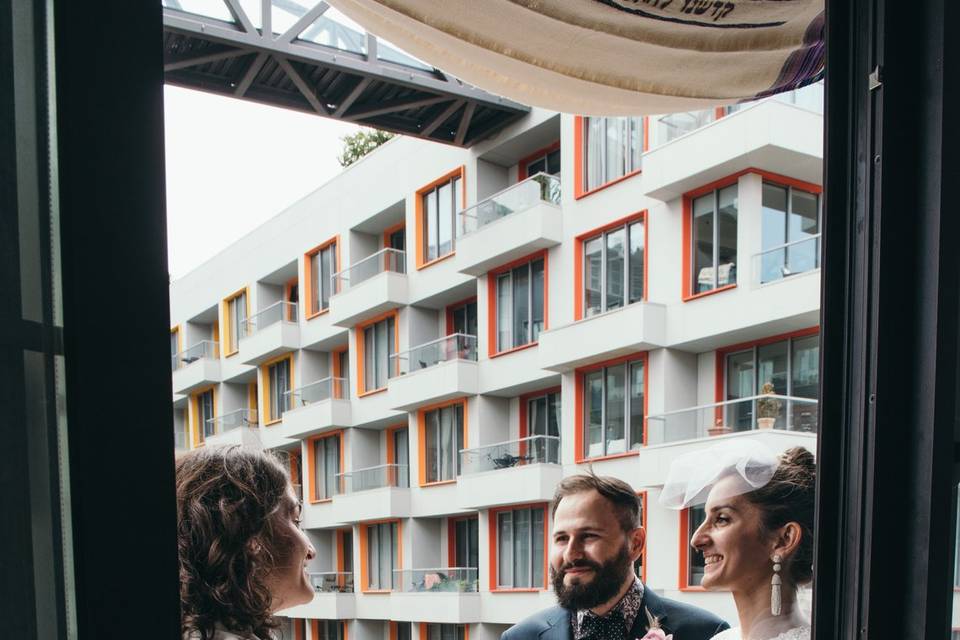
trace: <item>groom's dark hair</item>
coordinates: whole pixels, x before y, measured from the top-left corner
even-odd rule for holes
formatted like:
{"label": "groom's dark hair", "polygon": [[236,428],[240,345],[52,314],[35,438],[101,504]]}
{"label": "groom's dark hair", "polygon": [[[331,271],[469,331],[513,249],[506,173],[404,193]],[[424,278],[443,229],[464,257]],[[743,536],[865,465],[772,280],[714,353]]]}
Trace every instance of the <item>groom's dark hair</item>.
{"label": "groom's dark hair", "polygon": [[559,483],[555,492],[551,507],[551,515],[554,515],[557,508],[564,497],[571,495],[595,490],[611,503],[620,524],[624,531],[629,532],[640,526],[640,498],[629,484],[617,478],[608,476],[597,476],[591,471],[587,474],[583,474],[566,477]]}

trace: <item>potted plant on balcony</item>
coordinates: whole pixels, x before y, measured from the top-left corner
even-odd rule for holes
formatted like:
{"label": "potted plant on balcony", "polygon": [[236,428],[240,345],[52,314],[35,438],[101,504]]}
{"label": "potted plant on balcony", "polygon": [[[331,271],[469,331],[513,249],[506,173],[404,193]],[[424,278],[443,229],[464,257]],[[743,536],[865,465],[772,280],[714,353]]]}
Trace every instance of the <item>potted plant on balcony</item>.
{"label": "potted plant on balcony", "polygon": [[[782,407],[782,402],[776,398],[772,397],[761,397],[757,402],[757,423],[759,429],[772,429]],[[770,382],[765,382],[761,388],[761,396],[773,396],[775,393],[775,386]]]}
{"label": "potted plant on balcony", "polygon": [[723,424],[723,417],[716,417],[715,423],[713,427],[708,428],[708,435],[712,437],[713,436],[718,436],[728,434],[733,432],[732,428]]}

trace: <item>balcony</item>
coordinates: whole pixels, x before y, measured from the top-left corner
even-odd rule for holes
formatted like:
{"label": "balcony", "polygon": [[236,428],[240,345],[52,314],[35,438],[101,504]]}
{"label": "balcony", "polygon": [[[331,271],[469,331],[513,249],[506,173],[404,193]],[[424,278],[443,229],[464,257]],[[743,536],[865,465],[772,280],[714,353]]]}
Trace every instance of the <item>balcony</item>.
{"label": "balcony", "polygon": [[353,619],[356,615],[353,572],[308,572],[309,580],[315,591],[313,599],[310,603],[285,610],[283,614],[290,617],[312,619]]}
{"label": "balcony", "polygon": [[567,325],[550,329],[541,333],[539,337],[540,368],[562,373],[568,372],[580,367],[620,356],[666,346],[666,309],[663,305],[645,302],[637,302],[620,308],[591,316]]}
{"label": "balcony", "polygon": [[201,341],[171,357],[172,371],[172,385],[174,394],[188,394],[202,387],[221,382],[221,373],[219,357],[219,347],[217,343],[212,341]]}
{"label": "balcony", "polygon": [[348,381],[344,378],[328,377],[285,392],[287,410],[282,413],[282,423],[272,428],[279,437],[301,439],[334,427],[344,427],[351,426],[351,403],[346,397]]}
{"label": "balcony", "polygon": [[560,459],[560,438],[556,436],[535,435],[528,437],[460,451],[460,475],[457,479],[459,498],[464,508],[479,509],[506,505],[548,501],[552,499],[556,487],[563,475]]}
{"label": "balcony", "polygon": [[297,304],[280,300],[240,323],[239,338],[239,350],[241,362],[248,365],[259,365],[278,355],[298,349],[300,345],[299,327],[297,323]]}
{"label": "balcony", "polygon": [[478,590],[478,568],[449,568],[403,569],[394,571],[395,590],[391,598],[392,620],[401,621],[462,624],[480,622],[480,600]]}
{"label": "balcony", "polygon": [[402,518],[410,516],[409,471],[406,465],[385,464],[338,474],[338,487],[340,492],[334,499],[333,517],[341,523],[390,518]]}
{"label": "balcony", "polygon": [[386,248],[333,275],[333,291],[337,292],[330,298],[330,323],[343,327],[352,327],[358,323],[407,304],[409,299],[406,273],[405,252],[390,248]]}
{"label": "balcony", "polygon": [[752,258],[753,286],[755,287],[781,281],[787,278],[820,269],[820,233],[810,237],[780,245],[755,254]]}
{"label": "balcony", "polygon": [[815,399],[769,394],[755,396],[661,413],[647,417],[647,444],[653,445],[708,438],[746,431],[773,430],[807,433],[815,433],[817,428],[819,402]]}
{"label": "balcony", "polygon": [[560,209],[561,185],[559,176],[538,173],[462,211],[458,214],[457,267],[460,272],[474,276],[482,275],[493,268],[523,257],[540,250],[559,245],[562,240],[562,218]]}
{"label": "balcony", "polygon": [[261,448],[261,442],[258,427],[257,411],[243,408],[208,419],[205,429],[204,440],[207,445],[224,445],[237,444]]}
{"label": "balcony", "polygon": [[418,346],[404,352],[391,355],[391,370],[398,373],[387,382],[392,409],[408,411],[424,406],[478,393],[477,348],[477,337],[464,334],[453,334]]}

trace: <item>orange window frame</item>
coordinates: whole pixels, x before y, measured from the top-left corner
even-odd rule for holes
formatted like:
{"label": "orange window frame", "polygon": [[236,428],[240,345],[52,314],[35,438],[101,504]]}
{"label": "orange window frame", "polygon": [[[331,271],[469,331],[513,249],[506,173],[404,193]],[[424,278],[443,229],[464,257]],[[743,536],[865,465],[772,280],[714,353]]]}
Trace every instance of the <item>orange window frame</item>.
{"label": "orange window frame", "polygon": [[[330,622],[330,620],[326,620],[310,619],[311,631],[311,636],[313,640],[318,640],[320,636],[319,626],[321,622]],[[341,632],[342,640],[348,640],[348,627],[345,619],[337,621],[341,626]]]}
{"label": "orange window frame", "polygon": [[349,346],[339,348],[335,349],[330,352],[331,358],[331,365],[332,377],[335,379],[332,386],[333,398],[343,399],[344,396],[349,388],[349,380],[348,378],[342,386],[338,379],[343,377],[343,373],[340,361],[341,355],[349,352]]}
{"label": "orange window frame", "polygon": [[334,437],[339,437],[339,465],[340,473],[344,473],[345,469],[345,434],[344,430],[340,429],[309,438],[307,441],[307,462],[306,467],[307,471],[308,499],[311,504],[323,503],[332,501],[332,497],[320,498],[317,494],[315,461],[316,459],[316,443],[321,440]]}
{"label": "orange window frame", "polygon": [[[401,230],[405,230],[406,224],[405,220],[389,227],[384,230],[383,235],[383,248],[391,248],[390,237],[396,232]],[[406,237],[405,239],[405,248],[406,246]]]}
{"label": "orange window frame", "polygon": [[[450,304],[445,307],[445,319],[446,335],[452,335],[454,332],[454,312],[459,309],[466,306],[471,303],[476,303],[479,298],[475,295],[468,298]],[[479,317],[479,308],[478,310],[478,319]]]}
{"label": "orange window frame", "polygon": [[647,577],[647,560],[648,538],[649,530],[647,525],[648,503],[648,492],[645,490],[635,491],[641,501],[640,524],[644,531],[645,536],[643,548],[641,552],[641,576],[638,576],[645,585]]}
{"label": "orange window frame", "polygon": [[426,465],[425,416],[427,412],[461,404],[462,408],[463,422],[462,426],[464,447],[467,448],[468,442],[468,403],[467,398],[459,398],[451,401],[446,401],[418,409],[417,414],[418,444],[418,483],[420,487],[425,487],[443,485],[455,483],[456,479],[427,482],[426,477]]}
{"label": "orange window frame", "polygon": [[[395,309],[384,313],[356,325],[355,330],[355,340],[357,367],[357,389],[358,397],[363,397],[387,390],[386,386],[368,390],[365,387],[365,372],[364,367],[365,355],[364,332],[366,328],[391,317],[394,319],[394,354],[388,354],[388,368],[389,366],[389,356],[400,352],[399,312]],[[399,361],[395,365],[399,368]]]}
{"label": "orange window frame", "polygon": [[194,448],[205,445],[205,439],[203,433],[203,426],[199,421],[199,413],[198,402],[199,396],[203,395],[208,392],[212,392],[213,419],[218,415],[217,409],[218,391],[216,385],[211,385],[191,393],[188,406],[188,420],[191,433],[191,441]]}
{"label": "orange window frame", "polygon": [[690,543],[692,533],[689,529],[689,508],[685,508],[679,512],[680,521],[679,524],[679,563],[678,590],[686,592],[701,592],[705,591],[704,587],[696,585],[689,585],[687,577],[689,572],[690,566],[689,560],[692,547]]}
{"label": "orange window frame", "polygon": [[756,340],[725,346],[716,350],[715,367],[715,402],[723,402],[725,398],[726,366],[726,358],[729,354],[786,340],[811,336],[820,334],[820,326],[813,326],[804,329],[775,335]]}
{"label": "orange window frame", "polygon": [[575,431],[574,435],[575,461],[578,464],[585,462],[595,462],[639,455],[639,451],[635,450],[589,458],[584,455],[585,430],[584,411],[584,374],[606,367],[640,360],[644,363],[644,372],[643,383],[644,387],[643,410],[644,414],[643,425],[643,446],[647,447],[648,437],[649,371],[649,361],[648,352],[640,352],[611,359],[579,368],[575,370]]}
{"label": "orange window frame", "polygon": [[345,565],[345,551],[346,545],[344,537],[348,533],[352,533],[352,529],[337,529],[335,533],[336,553],[336,570],[338,574],[337,581],[338,586],[342,588],[346,585],[346,580],[344,574],[346,570]]}
{"label": "orange window frame", "polygon": [[544,263],[543,296],[544,315],[542,332],[549,329],[549,251],[544,249],[493,269],[487,273],[487,302],[488,320],[487,324],[488,332],[487,340],[488,344],[488,357],[493,358],[530,348],[537,345],[539,341],[535,340],[522,345],[501,351],[497,349],[497,321],[498,317],[496,283],[498,276],[524,264],[528,264],[542,258]]}
{"label": "orange window frame", "polygon": [[289,361],[290,382],[289,391],[295,389],[295,381],[294,360],[293,353],[288,353],[269,360],[260,365],[259,370],[260,374],[259,387],[261,394],[260,405],[263,410],[263,426],[270,426],[279,423],[282,419],[282,414],[274,419],[270,418],[272,408],[270,396],[269,373],[270,368],[280,362],[287,360]]}
{"label": "orange window frame", "polygon": [[298,276],[295,276],[287,281],[284,286],[284,294],[283,301],[289,304],[292,291],[296,288],[297,292],[297,297],[296,308],[292,308],[290,304],[286,305],[285,313],[284,315],[287,321],[296,323],[298,320],[298,311],[300,304],[299,280]]}
{"label": "orange window frame", "polygon": [[[423,196],[437,187],[456,178],[461,179],[462,199],[461,207],[466,207],[467,201],[466,176],[465,164],[460,166],[430,183],[415,191],[415,248],[416,252],[415,261],[416,269],[420,270],[452,257],[456,252],[454,243],[454,248],[451,252],[428,261],[425,256],[424,232],[426,228],[425,219],[426,213],[423,206]],[[454,222],[453,236],[455,243],[456,233],[456,223]],[[409,245],[409,237],[406,244]]]}
{"label": "orange window frame", "polygon": [[527,173],[527,165],[533,161],[545,156],[552,152],[561,149],[561,141],[558,140],[547,146],[537,150],[530,154],[522,158],[518,162],[518,174],[517,181],[520,182],[531,176]]}
{"label": "orange window frame", "polygon": [[306,623],[306,619],[293,619],[292,622],[294,630],[294,640],[306,640],[305,635]]}
{"label": "orange window frame", "polygon": [[294,451],[289,453],[289,466],[291,483],[295,485],[302,485],[301,470],[301,453],[298,451]]}
{"label": "orange window frame", "polygon": [[[642,173],[642,169],[636,169],[622,176],[609,181],[591,189],[585,187],[587,153],[584,145],[586,141],[585,129],[588,117],[577,115],[574,119],[574,198],[578,200],[598,192]],[[642,152],[646,152],[649,147],[649,118],[645,116],[642,118],[643,124],[643,131]]]}
{"label": "orange window frame", "polygon": [[[456,564],[456,524],[460,522],[472,520],[479,520],[478,514],[472,514],[468,515],[451,517],[448,518],[447,543],[447,568],[458,568]],[[479,535],[478,537],[478,545],[479,543]]]}
{"label": "orange window frame", "polygon": [[644,232],[643,287],[643,294],[640,302],[647,302],[649,294],[648,288],[649,270],[649,219],[648,210],[644,209],[578,235],[574,239],[574,320],[578,321],[584,319],[584,279],[583,275],[584,265],[584,246],[585,242],[610,231],[643,220]]}
{"label": "orange window frame", "polygon": [[254,413],[254,421],[258,423],[259,421],[259,401],[258,403],[259,389],[258,383],[256,380],[248,384],[247,388],[248,402],[248,409]]}
{"label": "orange window frame", "polygon": [[233,334],[239,331],[238,327],[233,326],[232,319],[228,313],[229,303],[244,294],[245,312],[245,317],[250,318],[251,302],[249,292],[249,287],[245,287],[236,291],[223,299],[220,306],[220,315],[222,319],[220,324],[224,327],[223,336],[223,341],[227,348],[221,350],[225,358],[236,354],[239,350],[239,337],[237,341],[237,349],[229,350]]}
{"label": "orange window frame", "polygon": [[529,411],[528,406],[530,400],[556,393],[561,393],[561,386],[556,386],[520,395],[518,399],[519,403],[519,427],[518,432],[520,441],[519,452],[519,456],[525,456],[528,444],[523,440],[529,436]]}
{"label": "orange window frame", "polygon": [[[736,283],[699,293],[692,293],[692,200],[712,192],[738,183],[740,177],[749,174],[756,174],[765,181],[782,186],[787,186],[819,195],[822,193],[822,186],[760,169],[754,167],[750,167],[682,194],[682,284],[681,297],[684,302],[698,299],[736,288]],[[741,250],[738,245],[738,255]]]}
{"label": "orange window frame", "polygon": [[[303,281],[305,285],[299,296],[304,305],[304,317],[309,320],[324,314],[330,309],[318,307],[317,312],[312,312],[314,299],[320,293],[312,291],[312,273],[311,258],[331,245],[335,245],[335,273],[342,270],[340,234],[338,234],[304,253]],[[331,295],[337,293],[331,288]]]}
{"label": "orange window frame", "polygon": [[397,526],[396,543],[397,547],[396,551],[397,555],[397,568],[402,570],[403,564],[403,524],[401,519],[384,519],[360,523],[359,527],[360,555],[360,568],[361,580],[360,591],[367,594],[386,593],[392,593],[391,589],[369,589],[369,569],[367,565],[368,549],[368,531],[370,526],[389,523],[395,523]]}
{"label": "orange window frame", "polygon": [[[543,591],[549,589],[549,551],[550,545],[549,528],[549,512],[548,503],[536,502],[492,508],[488,512],[488,560],[489,592],[494,593],[510,593]],[[500,587],[498,583],[499,555],[499,539],[498,514],[524,508],[537,509],[542,509],[544,514],[543,567],[543,587],[522,588]]]}

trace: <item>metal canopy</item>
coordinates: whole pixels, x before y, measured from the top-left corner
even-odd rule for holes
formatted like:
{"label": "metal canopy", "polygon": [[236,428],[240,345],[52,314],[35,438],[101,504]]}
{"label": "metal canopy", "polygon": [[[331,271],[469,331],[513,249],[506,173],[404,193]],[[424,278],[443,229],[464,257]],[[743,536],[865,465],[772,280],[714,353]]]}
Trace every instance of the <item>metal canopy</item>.
{"label": "metal canopy", "polygon": [[479,90],[422,62],[369,34],[324,2],[305,7],[292,0],[163,0],[165,83],[306,112],[407,135],[467,147],[495,133],[530,111],[528,107]]}

